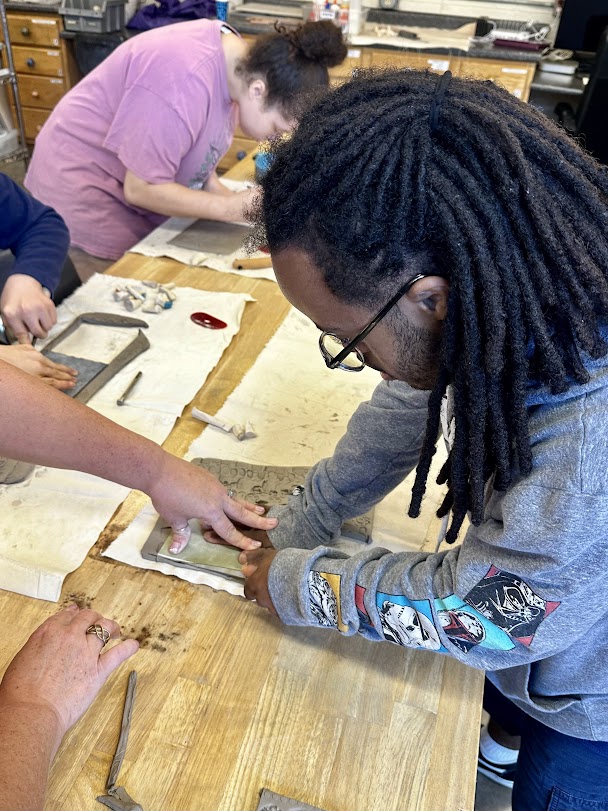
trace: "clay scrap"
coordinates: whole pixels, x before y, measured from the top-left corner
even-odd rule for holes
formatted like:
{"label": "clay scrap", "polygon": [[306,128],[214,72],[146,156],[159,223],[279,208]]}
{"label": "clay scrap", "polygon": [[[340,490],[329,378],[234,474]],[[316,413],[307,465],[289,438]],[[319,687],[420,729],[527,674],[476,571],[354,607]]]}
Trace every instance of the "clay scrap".
{"label": "clay scrap", "polygon": [[261,793],[259,802],[256,811],[322,811],[318,807],[310,805],[271,791],[265,787]]}
{"label": "clay scrap", "polygon": [[119,738],[115,754],[112,761],[108,778],[106,782],[107,795],[100,795],[95,799],[115,811],[143,811],[142,807],[133,800],[124,788],[116,785],[121,766],[126,752],[133,708],[134,704],[137,675],[137,671],[131,671],[129,675]]}

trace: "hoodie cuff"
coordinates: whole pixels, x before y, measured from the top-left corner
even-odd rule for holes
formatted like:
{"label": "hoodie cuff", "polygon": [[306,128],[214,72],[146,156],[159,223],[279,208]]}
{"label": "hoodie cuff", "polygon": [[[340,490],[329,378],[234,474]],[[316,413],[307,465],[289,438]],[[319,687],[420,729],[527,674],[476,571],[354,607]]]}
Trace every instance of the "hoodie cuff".
{"label": "hoodie cuff", "polygon": [[303,493],[303,488],[296,488],[293,494],[289,496],[287,505],[275,506],[268,511],[268,517],[276,517],[279,521],[278,526],[269,531],[268,535],[274,547],[279,550],[293,547],[310,550],[327,543],[332,539],[330,533],[324,536],[317,533],[312,527],[304,514]]}

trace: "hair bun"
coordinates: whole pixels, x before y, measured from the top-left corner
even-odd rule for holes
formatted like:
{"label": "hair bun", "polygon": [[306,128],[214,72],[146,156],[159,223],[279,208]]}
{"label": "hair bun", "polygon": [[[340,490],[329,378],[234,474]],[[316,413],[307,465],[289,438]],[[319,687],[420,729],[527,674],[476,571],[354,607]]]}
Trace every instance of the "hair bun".
{"label": "hair bun", "polygon": [[290,31],[287,35],[292,45],[301,56],[326,68],[338,65],[347,57],[347,47],[342,32],[334,23],[328,20],[323,20],[316,22],[307,22]]}

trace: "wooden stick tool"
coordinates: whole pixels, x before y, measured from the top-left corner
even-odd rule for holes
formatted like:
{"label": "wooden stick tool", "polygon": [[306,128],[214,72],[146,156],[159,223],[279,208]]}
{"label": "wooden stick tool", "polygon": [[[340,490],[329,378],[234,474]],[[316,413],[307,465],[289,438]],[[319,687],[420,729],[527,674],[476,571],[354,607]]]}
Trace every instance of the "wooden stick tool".
{"label": "wooden stick tool", "polygon": [[233,268],[238,270],[255,269],[260,269],[270,267],[272,267],[272,261],[270,255],[262,257],[248,257],[238,258],[233,261],[232,266]]}

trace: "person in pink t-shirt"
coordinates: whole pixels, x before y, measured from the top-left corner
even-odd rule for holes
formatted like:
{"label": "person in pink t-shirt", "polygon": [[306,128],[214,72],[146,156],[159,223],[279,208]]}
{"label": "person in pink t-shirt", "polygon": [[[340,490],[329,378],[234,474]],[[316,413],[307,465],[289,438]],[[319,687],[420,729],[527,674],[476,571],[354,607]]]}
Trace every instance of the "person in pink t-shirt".
{"label": "person in pink t-shirt", "polygon": [[230,146],[237,123],[248,136],[262,141],[293,129],[300,94],[329,84],[327,68],[340,63],[347,54],[341,31],[329,21],[306,23],[291,31],[278,26],[275,33],[260,38],[251,46],[229,27],[219,21],[199,20],[175,24],[143,33],[123,43],[61,99],[38,136],[24,185],[41,201],[57,210],[67,223],[73,245],[96,257],[116,260],[169,215],[229,221],[242,220],[254,192],[232,193],[217,180],[216,165]]}

